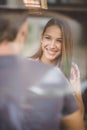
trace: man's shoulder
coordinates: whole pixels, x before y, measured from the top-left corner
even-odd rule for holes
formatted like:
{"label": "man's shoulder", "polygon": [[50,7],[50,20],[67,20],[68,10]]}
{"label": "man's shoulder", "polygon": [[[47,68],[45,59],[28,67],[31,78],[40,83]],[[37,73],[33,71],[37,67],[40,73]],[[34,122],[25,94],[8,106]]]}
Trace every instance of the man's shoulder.
{"label": "man's shoulder", "polygon": [[32,82],[35,78],[38,82],[39,80],[42,84],[46,84],[50,86],[54,86],[60,89],[62,89],[62,91],[63,93],[63,90],[70,91],[69,87],[70,87],[68,80],[66,78],[59,68],[54,67],[50,65],[45,64],[39,61],[36,61],[29,58],[24,58],[23,61],[24,68],[26,72],[26,74],[32,76],[32,78],[31,76]]}
{"label": "man's shoulder", "polygon": [[22,64],[26,66],[26,69],[30,69],[30,68],[34,70],[32,71],[37,70],[41,71],[44,70],[49,70],[53,68],[52,66],[44,64],[42,62],[34,60],[33,59],[24,57],[24,59],[23,57],[21,61],[22,63]]}

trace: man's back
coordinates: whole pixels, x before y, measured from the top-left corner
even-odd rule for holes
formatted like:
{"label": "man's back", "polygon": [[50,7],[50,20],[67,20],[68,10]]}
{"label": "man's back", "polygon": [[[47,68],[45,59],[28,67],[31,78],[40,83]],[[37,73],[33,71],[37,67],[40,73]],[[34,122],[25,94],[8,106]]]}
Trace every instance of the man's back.
{"label": "man's back", "polygon": [[[9,55],[7,56],[0,56],[0,100],[1,104],[6,103],[8,107],[8,111],[10,110],[15,112],[9,114],[16,115],[11,117],[12,118],[10,122],[10,124],[15,122],[14,128],[15,128],[15,130],[17,125],[19,129],[22,125],[22,129],[37,130],[49,130],[47,129],[53,130],[57,130],[59,129],[62,117],[73,112],[77,109],[73,96],[71,95],[71,91],[66,80],[60,71],[61,70],[56,70],[54,67],[54,69],[50,66],[43,65],[42,63],[36,62],[16,55]],[[16,109],[10,105],[9,104],[15,104],[13,105]],[[19,120],[19,124],[15,123],[18,122],[14,120]],[[22,114],[17,115],[16,110],[17,112]]]}

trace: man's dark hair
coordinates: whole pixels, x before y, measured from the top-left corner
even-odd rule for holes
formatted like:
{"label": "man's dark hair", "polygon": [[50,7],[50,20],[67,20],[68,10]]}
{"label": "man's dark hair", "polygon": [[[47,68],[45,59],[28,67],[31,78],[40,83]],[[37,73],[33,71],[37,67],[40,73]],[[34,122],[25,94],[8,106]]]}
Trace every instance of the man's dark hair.
{"label": "man's dark hair", "polygon": [[4,40],[11,41],[12,41],[16,38],[18,31],[20,28],[23,22],[25,21],[26,17],[26,13],[23,12],[19,13],[14,13],[16,12],[12,13],[8,13],[4,12],[6,13],[2,12],[4,13],[0,13],[0,43],[4,41]]}

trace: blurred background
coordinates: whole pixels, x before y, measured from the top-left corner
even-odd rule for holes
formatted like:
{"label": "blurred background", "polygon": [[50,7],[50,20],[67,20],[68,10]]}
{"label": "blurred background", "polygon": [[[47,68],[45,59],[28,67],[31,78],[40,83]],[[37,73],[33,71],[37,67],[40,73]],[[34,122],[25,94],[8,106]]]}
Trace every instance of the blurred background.
{"label": "blurred background", "polygon": [[[69,24],[71,28],[73,39],[73,61],[78,64],[79,68],[80,68],[81,76],[81,87],[84,92],[83,94],[83,98],[85,104],[86,110],[85,119],[87,119],[87,104],[85,100],[84,99],[87,99],[86,89],[87,87],[87,0],[42,0],[42,1],[48,11],[51,11],[55,13],[56,14],[66,17],[67,21]],[[34,17],[29,17],[29,35],[27,40],[27,44],[23,52],[22,53],[24,56],[31,57],[31,56],[38,51],[40,44],[40,36],[42,32],[43,28],[49,19],[50,17],[43,17],[32,16]],[[6,7],[15,8],[24,7],[24,1],[22,0],[0,0],[0,5],[1,7],[6,6]],[[34,2],[36,2],[39,8],[39,4],[42,4],[37,2],[40,0],[34,0]],[[27,1],[28,3],[28,0],[24,0]],[[30,3],[31,0],[29,0]]]}

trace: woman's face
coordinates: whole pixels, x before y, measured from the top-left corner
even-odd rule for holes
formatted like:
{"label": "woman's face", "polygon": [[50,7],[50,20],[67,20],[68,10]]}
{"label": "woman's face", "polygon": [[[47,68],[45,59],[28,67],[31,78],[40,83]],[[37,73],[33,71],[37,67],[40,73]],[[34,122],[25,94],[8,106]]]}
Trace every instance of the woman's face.
{"label": "woman's face", "polygon": [[53,26],[48,27],[42,36],[42,42],[41,40],[42,44],[42,49],[43,53],[42,56],[43,60],[50,62],[56,62],[59,56],[61,55],[62,51],[62,33],[59,27],[55,25],[51,25]]}

